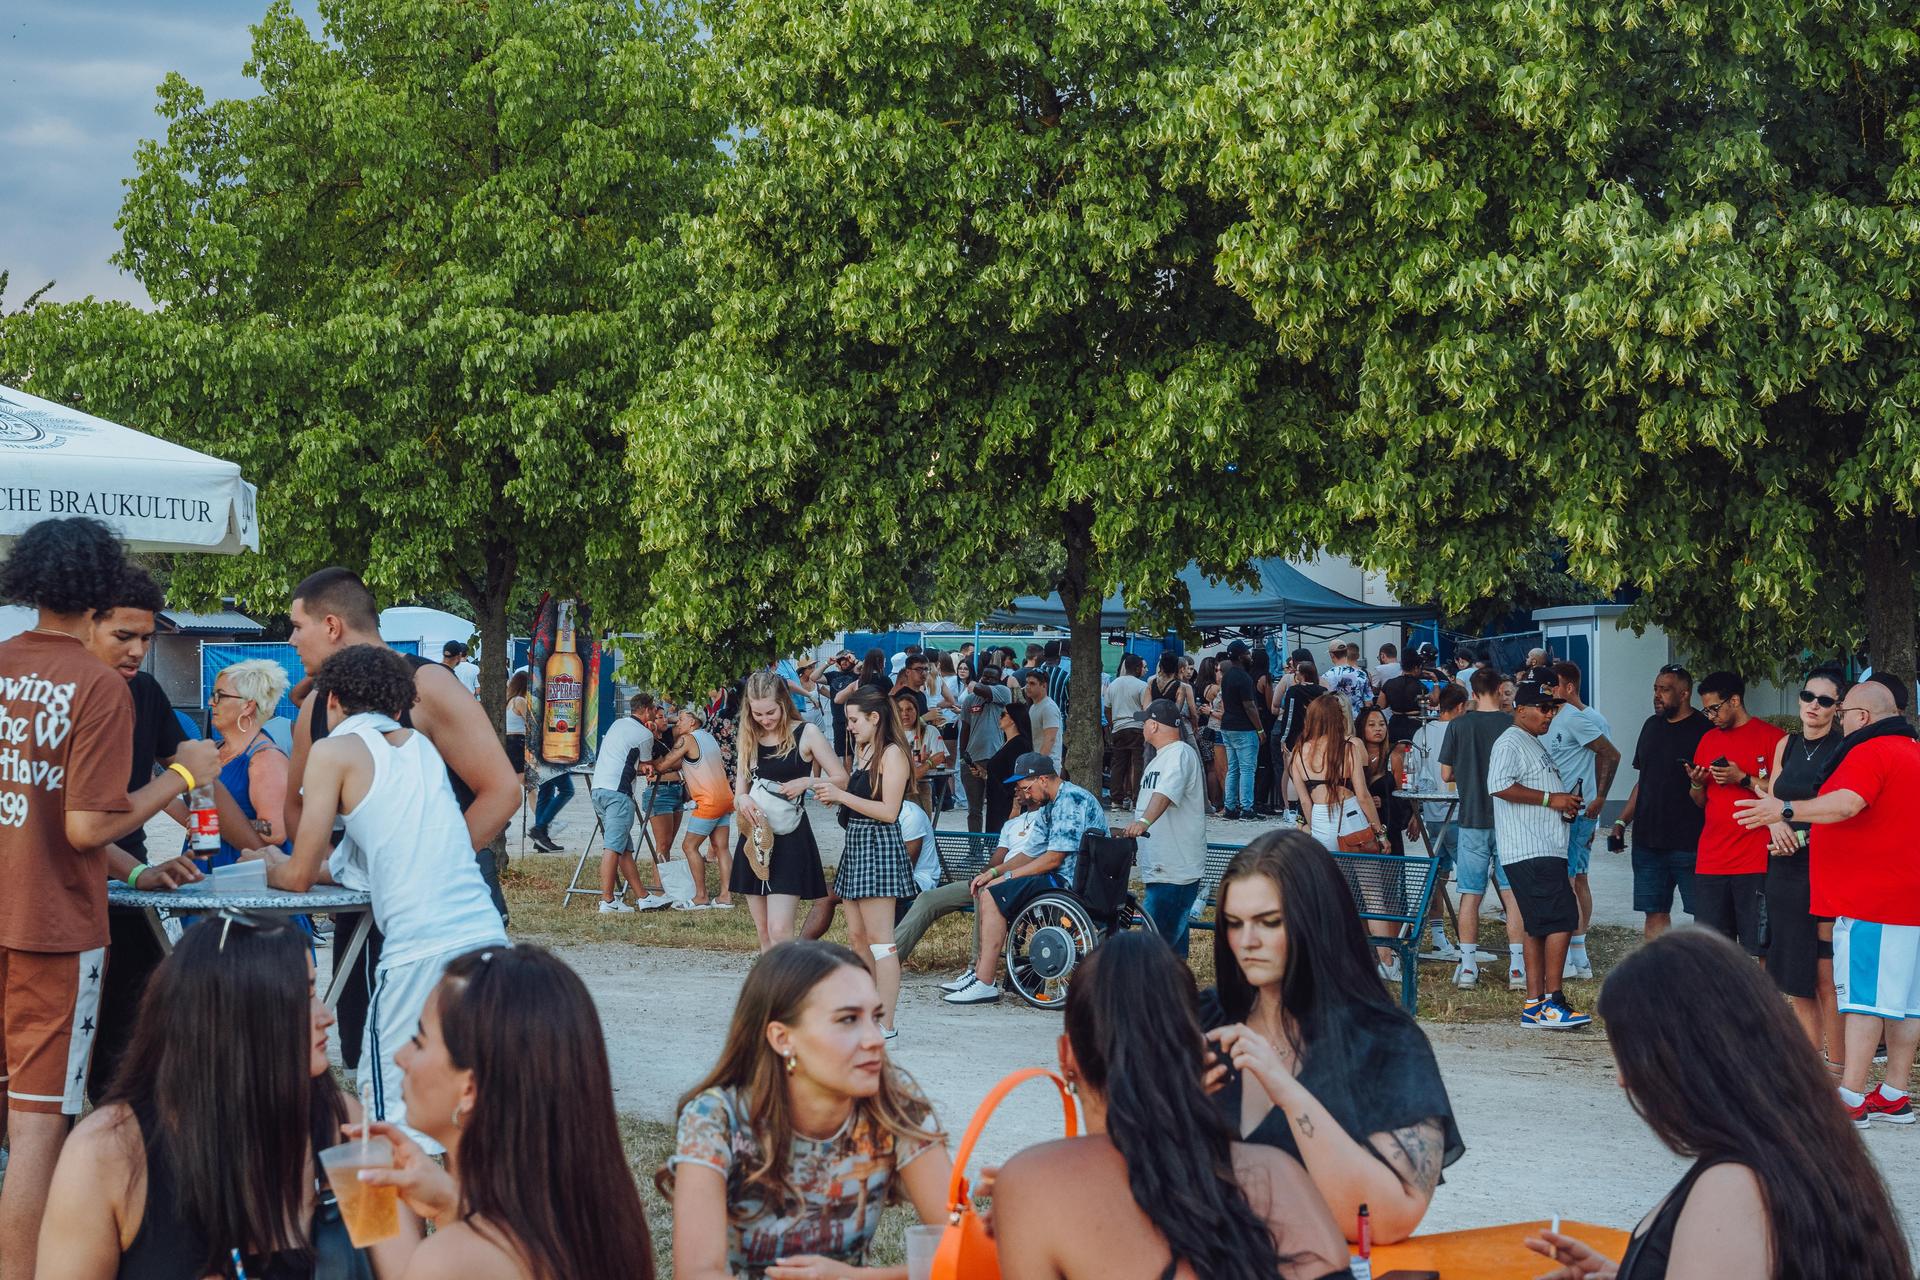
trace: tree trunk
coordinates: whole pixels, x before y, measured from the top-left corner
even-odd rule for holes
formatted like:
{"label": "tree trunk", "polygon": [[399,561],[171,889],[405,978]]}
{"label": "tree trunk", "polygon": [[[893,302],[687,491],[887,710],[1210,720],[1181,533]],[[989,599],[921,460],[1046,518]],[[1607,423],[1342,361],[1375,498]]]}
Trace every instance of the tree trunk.
{"label": "tree trunk", "polygon": [[1068,509],[1062,525],[1067,558],[1058,588],[1068,617],[1070,670],[1064,761],[1068,777],[1098,798],[1102,793],[1104,745],[1101,730],[1101,684],[1103,632],[1100,623],[1101,594],[1091,582],[1092,509],[1083,503]]}
{"label": "tree trunk", "polygon": [[[1865,605],[1869,652],[1874,672],[1898,676],[1912,692],[1916,675],[1916,597],[1915,588],[1916,516],[1885,506],[1868,518],[1864,563]],[[1907,714],[1911,719],[1919,710],[1910,700]]]}

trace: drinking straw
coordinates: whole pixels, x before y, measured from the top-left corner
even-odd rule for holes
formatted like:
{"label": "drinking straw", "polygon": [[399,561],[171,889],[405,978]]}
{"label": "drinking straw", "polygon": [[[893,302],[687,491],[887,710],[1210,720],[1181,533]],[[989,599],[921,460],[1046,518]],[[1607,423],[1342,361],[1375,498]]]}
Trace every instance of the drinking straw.
{"label": "drinking straw", "polygon": [[362,1112],[362,1164],[370,1164],[370,1128],[373,1114],[371,1081],[366,1081],[361,1084],[360,1097]]}
{"label": "drinking straw", "polygon": [[235,1280],[247,1280],[247,1275],[244,1266],[240,1250],[236,1247],[230,1250],[231,1259],[233,1264]]}
{"label": "drinking straw", "polygon": [[1557,1213],[1552,1217],[1550,1231],[1555,1234],[1559,1234],[1561,1226],[1559,1215]]}

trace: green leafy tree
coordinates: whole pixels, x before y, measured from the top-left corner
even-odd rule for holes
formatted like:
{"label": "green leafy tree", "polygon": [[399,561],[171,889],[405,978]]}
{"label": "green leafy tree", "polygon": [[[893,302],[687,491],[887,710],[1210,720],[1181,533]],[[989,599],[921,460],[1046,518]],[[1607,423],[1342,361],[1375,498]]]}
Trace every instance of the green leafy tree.
{"label": "green leafy tree", "polygon": [[35,309],[19,332],[38,391],[238,462],[260,488],[261,556],[181,559],[174,583],[182,592],[232,590],[262,609],[281,607],[300,576],[330,562],[360,567],[383,600],[452,589],[472,612],[484,643],[483,698],[497,719],[504,702],[509,603],[527,580],[613,606],[635,588],[622,519],[631,495],[613,418],[680,339],[687,285],[671,226],[697,205],[718,132],[686,92],[698,31],[665,0],[321,0],[325,35],[316,35],[280,0],[255,28],[249,70],[262,88],[257,98],[214,102],[175,74],[159,87],[165,138],[141,145],[119,222],[125,245],[115,261],[141,280],[157,309],[88,303]]}
{"label": "green leafy tree", "polygon": [[1606,590],[1627,581],[1646,592],[1633,617],[1663,624],[1695,655],[1758,672],[1803,650],[1850,646],[1864,630],[1876,665],[1913,677],[1915,493],[1920,477],[1915,279],[1920,277],[1920,215],[1913,206],[1920,141],[1920,13],[1913,4],[1632,0],[1586,5],[1390,0],[1361,5],[1250,0],[1259,39],[1240,48],[1192,114],[1217,141],[1214,188],[1246,209],[1222,240],[1221,273],[1272,328],[1280,352],[1315,365],[1331,387],[1327,421],[1377,463],[1341,472],[1328,505],[1407,594],[1465,607],[1521,571],[1543,531],[1565,542],[1571,575]]}
{"label": "green leafy tree", "polygon": [[649,668],[663,684],[721,677],[850,623],[881,624],[926,611],[912,589],[924,570],[949,616],[963,618],[1024,592],[1058,589],[1072,614],[1069,766],[1078,777],[1098,777],[1099,600],[1114,587],[1158,599],[1192,559],[1225,570],[1296,543],[1323,442],[1290,368],[1276,367],[1249,305],[1216,282],[1212,247],[1235,210],[1205,191],[1205,149],[1183,108],[1234,35],[1234,8],[1221,2],[1057,4],[1025,0],[866,0],[827,8],[801,0],[715,0],[701,10],[712,35],[698,99],[736,124],[738,144],[687,238],[710,318],[633,410],[633,471],[664,494],[640,507],[642,543],[652,561]]}

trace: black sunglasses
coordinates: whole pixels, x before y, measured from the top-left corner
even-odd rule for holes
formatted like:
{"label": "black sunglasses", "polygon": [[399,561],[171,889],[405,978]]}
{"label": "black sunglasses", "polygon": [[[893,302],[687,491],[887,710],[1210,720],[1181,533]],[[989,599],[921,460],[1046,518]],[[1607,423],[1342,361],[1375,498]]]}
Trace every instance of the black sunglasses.
{"label": "black sunglasses", "polygon": [[1666,664],[1658,669],[1658,675],[1676,675],[1691,684],[1692,680],[1690,671],[1681,664]]}
{"label": "black sunglasses", "polygon": [[1834,707],[1840,700],[1832,696],[1817,694],[1810,690],[1802,689],[1799,693],[1799,699],[1802,704],[1818,704],[1822,709]]}

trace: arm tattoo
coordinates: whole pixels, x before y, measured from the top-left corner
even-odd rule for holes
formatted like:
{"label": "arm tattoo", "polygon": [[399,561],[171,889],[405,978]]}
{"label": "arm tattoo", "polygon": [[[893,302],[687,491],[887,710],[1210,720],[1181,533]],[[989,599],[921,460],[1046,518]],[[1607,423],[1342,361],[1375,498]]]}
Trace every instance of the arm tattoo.
{"label": "arm tattoo", "polygon": [[1311,1138],[1314,1133],[1314,1126],[1309,1114],[1304,1112],[1297,1117],[1296,1124],[1303,1136]]}
{"label": "arm tattoo", "polygon": [[1407,1189],[1429,1199],[1439,1179],[1444,1153],[1443,1126],[1438,1118],[1431,1118],[1416,1125],[1397,1129],[1385,1134],[1373,1135],[1373,1144]]}

